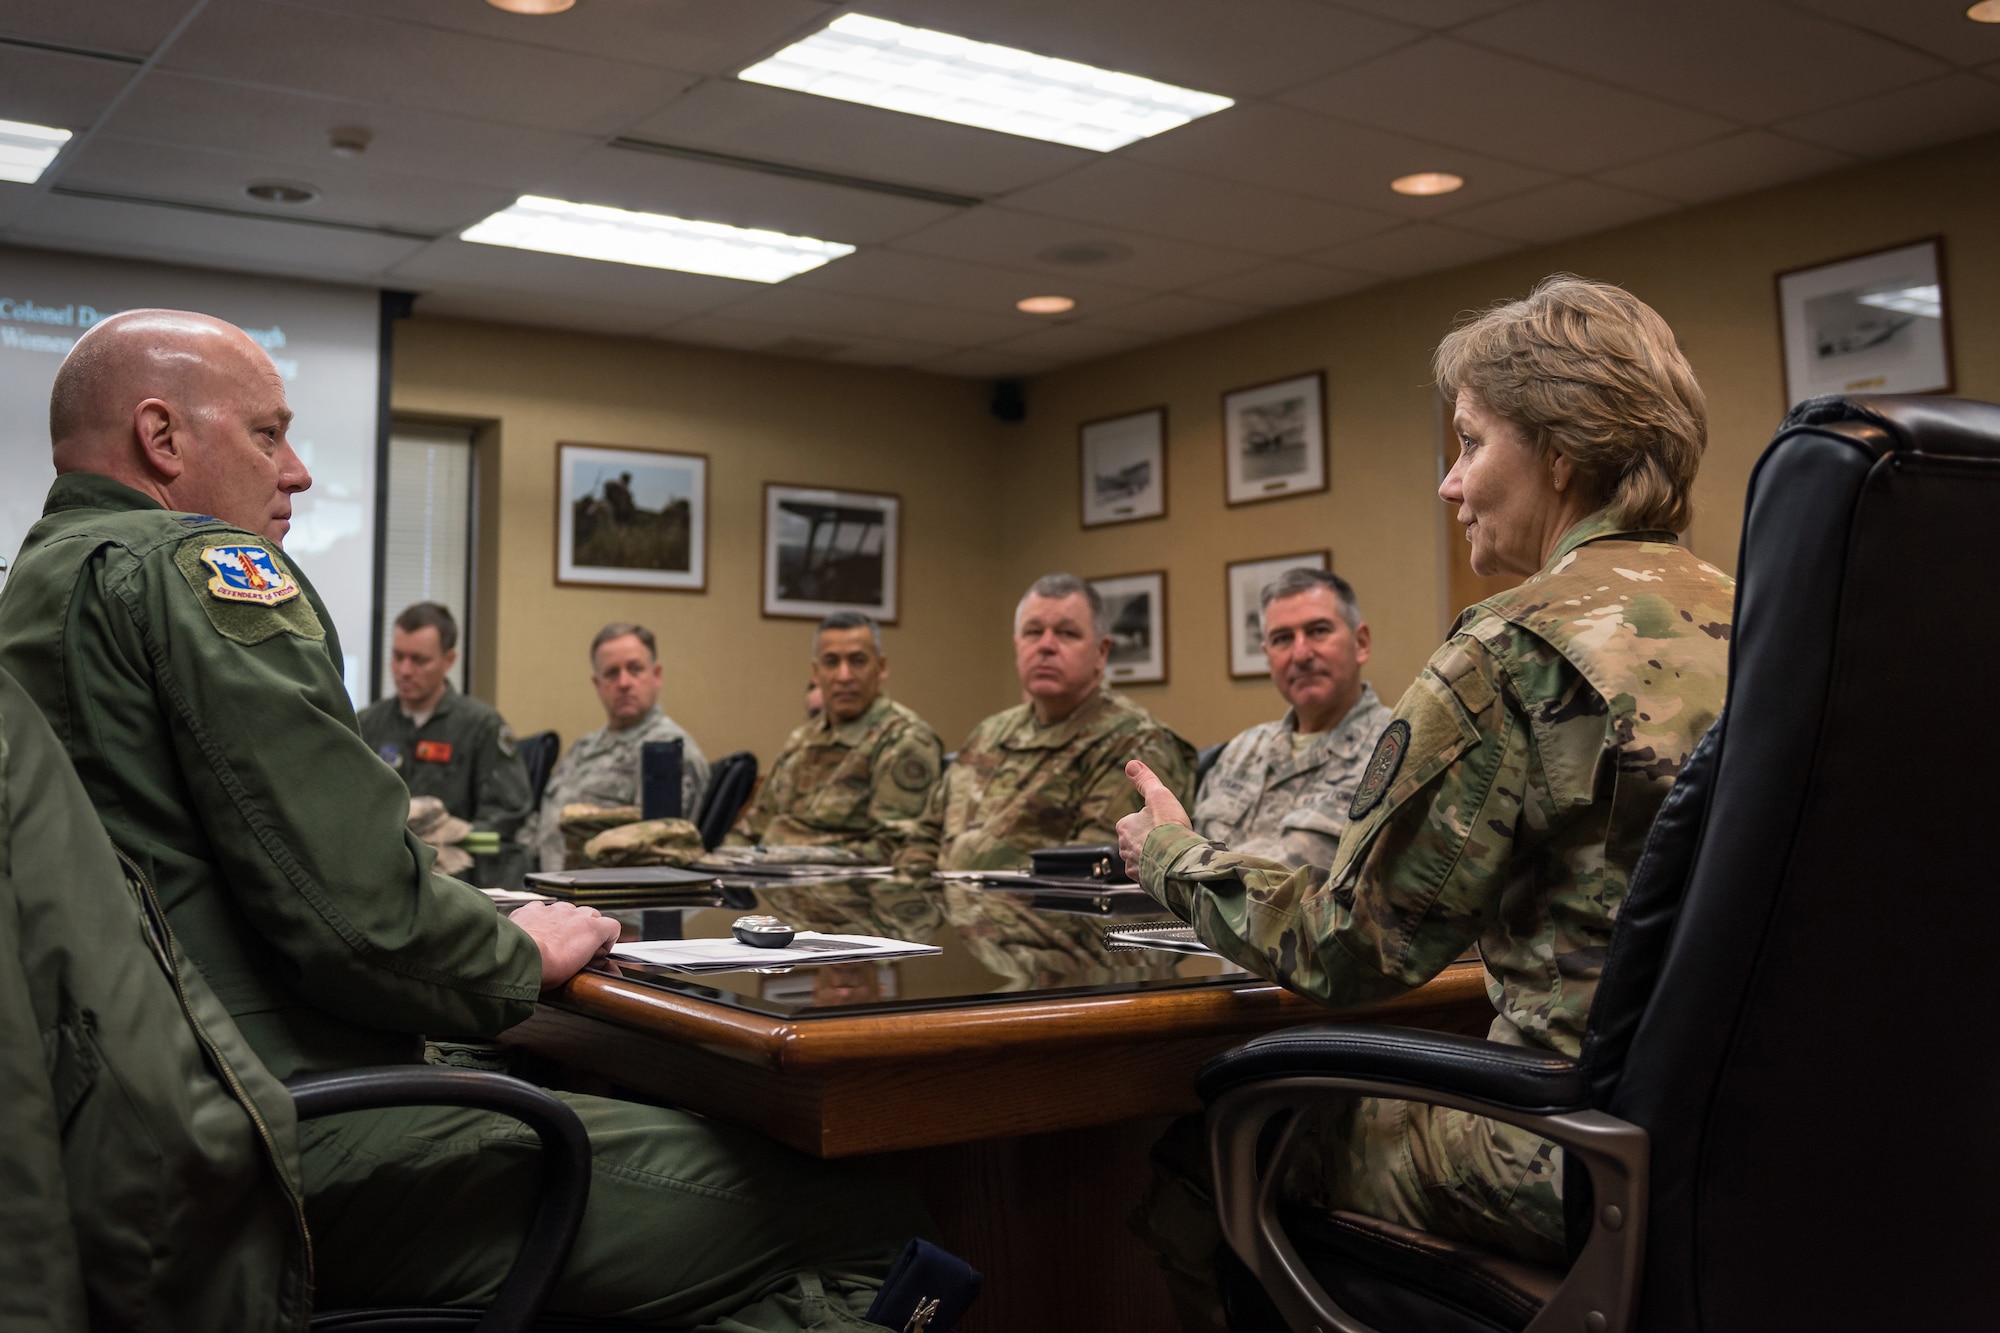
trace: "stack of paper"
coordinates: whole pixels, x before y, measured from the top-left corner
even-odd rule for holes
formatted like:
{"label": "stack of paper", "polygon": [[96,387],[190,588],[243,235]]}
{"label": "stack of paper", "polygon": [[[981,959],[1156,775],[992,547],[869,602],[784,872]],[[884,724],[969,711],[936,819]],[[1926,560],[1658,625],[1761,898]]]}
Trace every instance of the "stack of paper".
{"label": "stack of paper", "polygon": [[746,945],[733,938],[635,942],[615,945],[611,951],[612,960],[655,966],[690,975],[859,961],[874,961],[942,953],[940,947],[878,937],[800,932],[788,946],[771,948]]}

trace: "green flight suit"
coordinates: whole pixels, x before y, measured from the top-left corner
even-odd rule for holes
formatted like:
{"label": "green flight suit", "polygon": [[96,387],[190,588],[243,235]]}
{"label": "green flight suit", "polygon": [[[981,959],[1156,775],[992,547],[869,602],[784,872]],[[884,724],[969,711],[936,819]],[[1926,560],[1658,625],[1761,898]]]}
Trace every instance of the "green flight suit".
{"label": "green flight suit", "polygon": [[[1138,880],[1219,953],[1302,994],[1342,1007],[1371,1003],[1422,985],[1476,943],[1495,1012],[1488,1039],[1577,1056],[1625,887],[1662,800],[1725,700],[1735,584],[1664,533],[1620,530],[1602,510],[1570,528],[1536,576],[1467,610],[1399,704],[1359,782],[1333,867],[1295,868],[1234,853],[1180,826],[1162,825],[1147,838]],[[1364,1099],[1330,1106],[1308,1130],[1286,1192],[1300,1202],[1358,1211],[1550,1264],[1564,1260],[1561,1153],[1534,1134],[1466,1113],[1403,1101]],[[1200,1282],[1219,1237],[1207,1193],[1205,1147],[1182,1125],[1154,1153],[1164,1172],[1133,1222],[1179,1277]]]}
{"label": "green flight suit", "polygon": [[266,1071],[197,972],[180,957],[162,916],[120,862],[56,737],[19,684],[0,670],[0,1086],[0,1329],[79,1333],[88,1327],[175,1330],[303,1330],[310,1307],[311,1274],[291,1098]]}
{"label": "green flight suit", "polygon": [[403,711],[394,694],[363,709],[357,717],[362,737],[403,780],[411,795],[439,797],[449,813],[472,823],[474,829],[495,831],[504,839],[514,836],[533,806],[525,766],[517,751],[514,733],[493,707],[447,686],[434,711],[419,728]]}
{"label": "green flight suit", "polygon": [[[206,516],[173,513],[105,477],[74,473],[57,479],[0,597],[0,666],[17,674],[65,744],[113,840],[152,877],[174,929],[260,1057],[278,1075],[421,1059],[423,1032],[491,1036],[529,1016],[539,990],[539,950],[473,889],[432,872],[433,852],[404,829],[408,792],[360,738],[340,677],[341,652],[316,592],[272,544]],[[726,1126],[674,1111],[575,1096],[596,1156],[590,1211],[550,1308],[684,1328],[854,1328],[903,1241],[928,1225],[902,1194],[839,1164],[815,1161]],[[504,1116],[416,1107],[311,1121],[299,1135],[321,1304],[478,1303],[492,1297],[519,1243],[539,1171],[530,1133]]]}

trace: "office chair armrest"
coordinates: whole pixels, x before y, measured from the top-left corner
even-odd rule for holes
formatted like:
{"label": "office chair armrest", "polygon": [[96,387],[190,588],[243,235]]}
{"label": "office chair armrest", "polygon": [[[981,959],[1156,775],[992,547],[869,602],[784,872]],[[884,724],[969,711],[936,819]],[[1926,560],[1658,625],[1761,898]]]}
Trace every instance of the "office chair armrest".
{"label": "office chair armrest", "polygon": [[1286,1168],[1307,1109],[1335,1098],[1366,1096],[1445,1106],[1522,1127],[1562,1146],[1569,1166],[1584,1166],[1594,1194],[1590,1234],[1560,1289],[1528,1327],[1527,1333],[1625,1333],[1632,1325],[1643,1262],[1650,1143],[1644,1130],[1588,1107],[1584,1081],[1568,1059],[1462,1037],[1381,1027],[1305,1028],[1256,1040],[1209,1062],[1197,1084],[1209,1106],[1208,1131],[1217,1205],[1224,1237],[1295,1328],[1317,1327],[1327,1333],[1375,1333],[1331,1301],[1280,1226],[1278,1209]]}
{"label": "office chair armrest", "polygon": [[1543,1114],[1584,1109],[1589,1103],[1589,1088],[1575,1061],[1553,1052],[1509,1046],[1460,1035],[1389,1026],[1327,1025],[1293,1028],[1260,1037],[1211,1059],[1197,1076],[1197,1090],[1206,1103],[1242,1084],[1292,1076],[1345,1075],[1451,1093],[1493,1106]]}
{"label": "office chair armrest", "polygon": [[583,1219],[590,1187],[591,1147],[581,1121],[570,1107],[548,1092],[522,1080],[495,1073],[425,1066],[394,1066],[297,1077],[286,1082],[300,1121],[346,1112],[393,1107],[456,1106],[502,1113],[523,1122],[536,1133],[542,1145],[542,1197],[513,1266],[474,1333],[525,1333],[532,1328],[563,1269]]}

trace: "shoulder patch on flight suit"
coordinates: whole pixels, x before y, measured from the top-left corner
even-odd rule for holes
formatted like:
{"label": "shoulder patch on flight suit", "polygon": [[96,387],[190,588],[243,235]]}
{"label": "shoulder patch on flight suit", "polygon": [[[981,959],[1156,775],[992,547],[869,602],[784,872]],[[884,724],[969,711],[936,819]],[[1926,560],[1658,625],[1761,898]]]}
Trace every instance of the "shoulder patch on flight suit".
{"label": "shoulder patch on flight suit", "polygon": [[181,544],[175,554],[175,563],[189,583],[216,631],[244,645],[255,645],[285,631],[316,642],[325,638],[325,631],[301,587],[279,555],[262,543],[231,534],[196,535]]}
{"label": "shoulder patch on flight suit", "polygon": [[1388,725],[1366,767],[1349,809],[1349,821],[1357,821],[1363,818],[1380,803],[1400,769],[1410,741],[1411,731],[1408,722],[1398,717]]}
{"label": "shoulder patch on flight suit", "polygon": [[509,725],[503,721],[498,728],[496,740],[497,747],[503,756],[512,757],[516,752],[517,743],[516,738]]}
{"label": "shoulder patch on flight suit", "polygon": [[935,767],[923,753],[910,752],[903,755],[895,761],[891,771],[892,778],[898,786],[907,791],[914,792],[923,791],[935,781],[937,776]]}

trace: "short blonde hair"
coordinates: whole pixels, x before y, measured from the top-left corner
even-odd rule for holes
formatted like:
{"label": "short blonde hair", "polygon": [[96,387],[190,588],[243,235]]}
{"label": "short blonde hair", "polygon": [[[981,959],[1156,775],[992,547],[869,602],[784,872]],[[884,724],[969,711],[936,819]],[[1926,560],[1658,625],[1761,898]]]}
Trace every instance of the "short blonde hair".
{"label": "short blonde hair", "polygon": [[1561,451],[1622,527],[1683,532],[1691,521],[1690,489],[1706,444],[1706,399],[1668,324],[1649,306],[1618,286],[1558,273],[1542,280],[1525,299],[1501,302],[1456,326],[1436,348],[1433,365],[1436,382],[1449,400],[1469,390],[1485,408],[1522,429],[1537,449]]}

